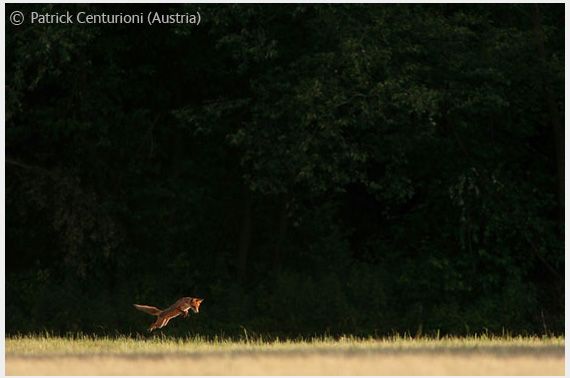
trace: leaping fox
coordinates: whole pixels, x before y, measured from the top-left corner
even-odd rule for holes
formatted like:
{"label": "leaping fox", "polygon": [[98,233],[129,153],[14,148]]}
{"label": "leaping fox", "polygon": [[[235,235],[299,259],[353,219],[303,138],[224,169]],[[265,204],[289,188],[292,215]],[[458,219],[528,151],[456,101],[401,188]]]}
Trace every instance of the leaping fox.
{"label": "leaping fox", "polygon": [[203,300],[204,299],[188,297],[183,297],[178,300],[172,305],[165,310],[161,310],[156,307],[151,306],[134,304],[134,307],[139,310],[158,317],[157,320],[147,329],[150,331],[166,326],[170,320],[180,315],[184,315],[184,318],[188,317],[188,311],[191,310],[195,313],[198,313],[200,305]]}

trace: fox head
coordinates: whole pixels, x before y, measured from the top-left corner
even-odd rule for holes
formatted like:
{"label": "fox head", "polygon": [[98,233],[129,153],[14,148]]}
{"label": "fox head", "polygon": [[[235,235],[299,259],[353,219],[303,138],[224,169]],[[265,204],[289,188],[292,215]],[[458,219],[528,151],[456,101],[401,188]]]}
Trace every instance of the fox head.
{"label": "fox head", "polygon": [[196,298],[191,298],[190,303],[190,308],[194,313],[198,313],[200,305],[204,299]]}

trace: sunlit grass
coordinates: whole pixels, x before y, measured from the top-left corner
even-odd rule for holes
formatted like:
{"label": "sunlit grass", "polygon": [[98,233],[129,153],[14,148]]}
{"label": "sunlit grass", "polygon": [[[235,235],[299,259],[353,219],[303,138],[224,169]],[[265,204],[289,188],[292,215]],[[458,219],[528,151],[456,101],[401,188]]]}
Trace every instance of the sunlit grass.
{"label": "sunlit grass", "polygon": [[169,353],[186,354],[212,352],[273,352],[282,351],[315,352],[364,351],[368,352],[417,350],[466,351],[523,351],[527,349],[535,351],[559,349],[564,347],[564,337],[495,337],[485,335],[465,338],[451,337],[434,338],[428,337],[417,338],[398,336],[382,338],[358,338],[349,336],[337,338],[327,337],[292,340],[284,340],[274,339],[267,341],[262,338],[246,339],[236,341],[220,337],[208,339],[199,336],[182,338],[167,337],[158,335],[147,337],[143,336],[121,337],[97,337],[85,335],[76,335],[69,337],[57,337],[46,334],[37,336],[13,336],[6,338],[6,352],[7,356],[40,355],[76,355],[115,354],[119,355],[140,354],[158,354]]}
{"label": "sunlit grass", "polygon": [[8,375],[146,375],[437,375],[564,375],[564,337],[495,337],[485,335],[465,338],[451,337],[419,337],[396,336],[381,338],[331,337],[285,340],[244,337],[237,340],[224,337],[207,338],[198,336],[182,338],[168,337],[160,334],[113,337],[98,337],[83,335],[70,335],[62,338],[47,334],[34,336],[11,336],[6,339],[6,371]]}

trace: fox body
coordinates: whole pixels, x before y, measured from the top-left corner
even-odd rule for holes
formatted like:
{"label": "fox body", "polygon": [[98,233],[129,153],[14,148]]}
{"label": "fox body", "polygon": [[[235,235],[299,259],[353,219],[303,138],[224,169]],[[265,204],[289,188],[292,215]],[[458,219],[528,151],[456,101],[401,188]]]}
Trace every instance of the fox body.
{"label": "fox body", "polygon": [[133,304],[135,308],[151,315],[157,316],[157,320],[147,329],[150,331],[166,326],[170,320],[180,315],[186,318],[188,315],[188,311],[191,310],[195,313],[198,313],[200,305],[203,300],[204,299],[188,297],[183,297],[176,301],[175,303],[164,310],[159,309],[153,306]]}

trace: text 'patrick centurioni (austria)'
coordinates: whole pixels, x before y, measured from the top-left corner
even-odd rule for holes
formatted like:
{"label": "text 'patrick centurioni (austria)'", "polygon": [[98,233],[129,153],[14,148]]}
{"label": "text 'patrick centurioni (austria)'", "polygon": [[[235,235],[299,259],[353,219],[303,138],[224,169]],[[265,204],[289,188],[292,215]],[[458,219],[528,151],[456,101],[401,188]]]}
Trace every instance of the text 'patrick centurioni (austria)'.
{"label": "text 'patrick centurioni (austria)'", "polygon": [[151,25],[158,24],[190,24],[199,25],[201,20],[200,12],[196,11],[195,13],[161,13],[156,11],[152,11],[145,13],[134,13],[130,14],[122,13],[111,14],[105,13],[90,13],[82,11],[75,13],[70,12],[44,13],[31,11],[28,17],[29,22],[35,24],[145,24]]}

